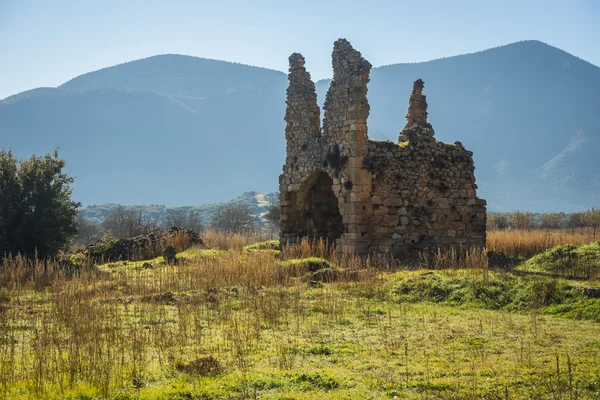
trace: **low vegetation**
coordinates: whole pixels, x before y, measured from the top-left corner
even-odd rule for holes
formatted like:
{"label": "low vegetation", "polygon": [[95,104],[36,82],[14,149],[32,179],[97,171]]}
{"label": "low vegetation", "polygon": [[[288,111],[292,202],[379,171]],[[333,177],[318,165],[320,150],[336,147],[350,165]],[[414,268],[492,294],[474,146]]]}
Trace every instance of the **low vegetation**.
{"label": "low vegetation", "polygon": [[600,242],[594,242],[587,245],[582,245],[578,247],[573,245],[559,245],[533,257],[519,267],[519,270],[532,272],[545,273],[551,275],[577,279],[600,279]]}
{"label": "low vegetation", "polygon": [[[413,398],[417,399],[598,398],[600,394],[600,301],[591,290],[600,288],[596,275],[573,275],[568,268],[557,268],[563,257],[583,263],[595,263],[599,243],[550,249],[513,269],[490,269],[479,250],[457,260],[445,254],[430,255],[421,267],[400,268],[384,260],[362,259],[334,252],[326,243],[305,241],[278,253],[276,242],[209,231],[203,238],[211,249],[192,248],[178,254],[179,265],[168,265],[161,259],[90,266],[84,262],[69,274],[56,262],[30,261],[20,257],[4,259],[0,272],[0,397],[31,399],[266,399]],[[533,238],[507,241],[492,232],[489,236],[496,251],[521,254],[550,245],[551,239],[537,244]]]}
{"label": "low vegetation", "polygon": [[523,261],[554,247],[561,245],[568,244],[577,246],[584,245],[596,240],[589,229],[579,229],[575,230],[569,229],[541,230],[524,230],[512,229],[510,230],[492,230],[487,232],[487,246],[488,250],[497,251],[502,253],[509,257]]}

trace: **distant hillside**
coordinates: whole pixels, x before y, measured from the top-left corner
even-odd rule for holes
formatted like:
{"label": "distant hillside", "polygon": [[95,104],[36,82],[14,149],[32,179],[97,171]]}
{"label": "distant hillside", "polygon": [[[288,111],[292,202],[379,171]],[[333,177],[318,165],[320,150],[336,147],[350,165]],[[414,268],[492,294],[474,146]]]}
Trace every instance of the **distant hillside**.
{"label": "distant hillside", "polygon": [[73,79],[57,89],[43,88],[12,96],[0,102],[0,143],[20,155],[49,152],[59,145],[62,157],[67,158],[67,171],[76,177],[74,196],[86,204],[114,203],[133,204],[161,203],[170,205],[220,202],[244,191],[270,192],[277,188],[276,180],[285,148],[282,134],[285,105],[283,99],[287,83],[285,74],[261,68],[184,56],[166,55],[153,57],[101,70]]}
{"label": "distant hillside", "polygon": [[61,85],[60,89],[79,92],[102,89],[111,89],[133,91],[147,91],[166,94],[172,97],[195,98],[207,99],[247,91],[260,91],[275,84],[282,79],[282,72],[274,70],[209,59],[170,54],[151,57],[126,63],[92,72],[79,76]]}
{"label": "distant hillside", "polygon": [[[285,154],[284,125],[286,74],[273,70],[187,56],[163,55],[119,65],[77,77],[57,88],[39,88],[0,101],[0,143],[22,156],[51,151],[58,145],[68,162],[68,172],[77,177],[74,196],[86,204],[101,203],[144,204],[159,203],[168,205],[210,203],[222,201],[244,191],[270,192],[276,189]],[[525,41],[476,53],[420,63],[391,65],[372,69],[368,95],[371,106],[369,134],[372,139],[395,141],[404,123],[412,82],[419,77],[424,79],[430,118],[438,138],[447,142],[460,141],[475,154],[476,174],[480,196],[487,199],[491,210],[574,211],[600,204],[600,158],[596,157],[600,150],[600,69],[563,51],[537,41]],[[322,102],[329,82],[321,81],[315,85]]]}
{"label": "distant hillside", "polygon": [[272,204],[277,204],[278,200],[275,193],[268,193],[246,192],[235,198],[225,202],[195,206],[189,206],[171,207],[163,205],[135,205],[121,206],[117,204],[91,205],[83,208],[79,211],[83,217],[92,222],[98,224],[102,223],[105,217],[114,211],[120,206],[127,210],[131,210],[149,219],[162,223],[168,212],[177,210],[192,211],[199,216],[203,225],[208,226],[216,212],[225,207],[240,204],[247,205],[251,211],[253,215],[257,216],[259,220],[264,222],[262,218],[264,214]]}

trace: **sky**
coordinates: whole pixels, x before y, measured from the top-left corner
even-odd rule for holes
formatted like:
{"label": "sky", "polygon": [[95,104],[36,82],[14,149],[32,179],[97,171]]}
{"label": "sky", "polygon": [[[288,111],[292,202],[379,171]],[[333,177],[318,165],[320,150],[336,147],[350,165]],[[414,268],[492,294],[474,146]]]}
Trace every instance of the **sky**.
{"label": "sky", "polygon": [[375,66],[407,62],[415,62],[474,52],[518,41],[535,39],[557,47],[596,65],[600,65],[600,0],[372,0],[364,1],[344,0],[173,0],[165,1],[145,0],[0,0],[0,99],[37,87],[55,87],[81,74],[121,63],[159,54],[175,53],[229,61],[286,71],[288,54],[299,52],[305,56],[308,69],[315,80],[331,77],[330,57],[333,43],[339,37],[346,38]]}

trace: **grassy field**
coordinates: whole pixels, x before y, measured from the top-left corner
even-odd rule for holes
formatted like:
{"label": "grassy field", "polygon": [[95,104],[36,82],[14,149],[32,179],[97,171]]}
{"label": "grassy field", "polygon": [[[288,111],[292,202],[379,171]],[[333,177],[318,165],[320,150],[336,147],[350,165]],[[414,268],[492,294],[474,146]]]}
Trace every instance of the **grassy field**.
{"label": "grassy field", "polygon": [[[490,232],[488,248],[524,262],[501,270],[488,267],[486,253],[474,251],[461,261],[440,254],[424,257],[422,264],[431,268],[390,266],[386,260],[363,260],[347,255],[337,255],[323,243],[307,243],[281,253],[273,242],[249,245],[242,237],[207,236],[211,249],[191,249],[179,254],[179,265],[170,267],[160,258],[147,262],[116,262],[69,273],[51,263],[32,263],[19,259],[4,260],[0,273],[0,398],[39,399],[368,399],[410,398],[421,399],[600,399],[600,299],[589,296],[589,291],[600,287],[598,255],[600,248],[585,233]],[[552,247],[566,244],[574,245],[560,251]]]}

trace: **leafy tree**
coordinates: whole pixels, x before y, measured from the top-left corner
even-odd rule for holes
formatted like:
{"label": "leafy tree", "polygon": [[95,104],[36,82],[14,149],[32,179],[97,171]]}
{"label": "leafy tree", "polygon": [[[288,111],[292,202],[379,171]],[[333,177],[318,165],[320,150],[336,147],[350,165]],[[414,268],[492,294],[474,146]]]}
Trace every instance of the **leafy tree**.
{"label": "leafy tree", "polygon": [[528,212],[524,212],[517,210],[509,215],[509,225],[515,229],[519,229],[528,230],[532,228],[534,224],[533,221],[533,214]]}
{"label": "leafy tree", "polygon": [[167,211],[167,214],[164,219],[163,226],[167,229],[172,227],[187,228],[199,233],[201,232],[203,228],[201,219],[197,212],[190,210],[180,209],[182,210],[171,210]]}
{"label": "leafy tree", "polygon": [[541,224],[542,228],[549,229],[558,229],[562,227],[564,223],[564,219],[565,217],[564,213],[546,213],[542,215],[541,220]]}
{"label": "leafy tree", "polygon": [[59,158],[57,149],[54,153],[41,156],[32,155],[28,160],[19,160],[9,151],[0,150],[0,256],[19,253],[31,257],[36,255],[41,258],[53,257],[62,249],[66,247],[77,230],[75,218],[80,204],[71,200],[72,191],[70,185],[74,179],[62,172],[66,161]]}
{"label": "leafy tree", "polygon": [[224,207],[217,212],[212,221],[212,225],[215,229],[235,233],[240,233],[247,230],[252,229],[256,226],[257,221],[255,216],[251,212],[249,206],[241,204]]}

